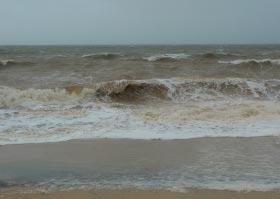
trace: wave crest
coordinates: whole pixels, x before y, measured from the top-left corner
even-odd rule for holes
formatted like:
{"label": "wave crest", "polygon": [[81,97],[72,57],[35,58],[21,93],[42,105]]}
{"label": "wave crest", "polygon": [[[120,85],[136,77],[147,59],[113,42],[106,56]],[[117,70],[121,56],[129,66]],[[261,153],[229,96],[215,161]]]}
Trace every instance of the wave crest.
{"label": "wave crest", "polygon": [[4,67],[10,66],[21,65],[25,65],[23,66],[27,65],[31,65],[35,64],[31,62],[17,61],[11,59],[9,60],[0,60],[0,68],[1,66]]}
{"label": "wave crest", "polygon": [[241,56],[238,54],[226,53],[218,52],[220,53],[216,53],[208,52],[210,53],[205,53],[200,56],[204,59],[213,59],[226,58],[230,58],[238,56]]}
{"label": "wave crest", "polygon": [[95,59],[110,60],[119,58],[123,56],[122,54],[118,53],[93,53],[95,54],[90,54],[82,55],[82,58]]}
{"label": "wave crest", "polygon": [[[1,86],[0,87],[0,108],[19,106],[31,106],[35,104],[45,103],[49,103],[53,101],[64,101],[73,98],[73,95],[71,95],[64,89],[31,89],[23,90],[9,87]],[[34,102],[36,103],[31,103]]]}
{"label": "wave crest", "polygon": [[98,96],[108,96],[113,99],[130,101],[137,100],[144,100],[157,98],[158,99],[164,99],[177,101],[194,100],[205,100],[221,98],[243,97],[250,98],[268,98],[270,99],[279,97],[280,87],[280,80],[260,81],[253,81],[242,79],[215,79],[193,80],[168,79],[164,80],[156,79],[150,80],[127,80],[115,81],[103,83],[97,86],[96,92]]}
{"label": "wave crest", "polygon": [[224,61],[219,61],[220,64],[227,64],[238,65],[245,64],[258,65],[262,64],[263,65],[280,65],[280,59],[236,59],[238,60]]}
{"label": "wave crest", "polygon": [[62,103],[77,101],[77,102],[82,99],[86,101],[103,100],[107,101],[108,99],[119,102],[132,103],[144,103],[148,101],[155,101],[164,100],[176,102],[200,101],[215,100],[231,100],[236,98],[247,99],[259,99],[278,100],[280,97],[280,80],[264,80],[260,81],[241,79],[199,79],[195,80],[187,79],[152,79],[148,80],[120,80],[100,83],[87,87],[80,85],[72,85],[64,88],[56,89],[31,89],[23,90],[7,87],[0,87],[0,107],[23,106],[32,102],[37,103],[50,103],[54,101]]}
{"label": "wave crest", "polygon": [[159,84],[157,80],[139,81],[125,80],[121,80],[119,81],[115,81],[103,83],[97,86],[96,93],[98,97],[108,96],[115,100],[130,101],[146,100],[149,98],[156,98],[165,99],[167,98],[168,88],[163,84]]}
{"label": "wave crest", "polygon": [[148,61],[153,62],[161,62],[174,61],[188,59],[191,55],[186,54],[182,53],[177,53],[179,54],[162,54],[154,55],[147,57],[145,57],[142,59]]}

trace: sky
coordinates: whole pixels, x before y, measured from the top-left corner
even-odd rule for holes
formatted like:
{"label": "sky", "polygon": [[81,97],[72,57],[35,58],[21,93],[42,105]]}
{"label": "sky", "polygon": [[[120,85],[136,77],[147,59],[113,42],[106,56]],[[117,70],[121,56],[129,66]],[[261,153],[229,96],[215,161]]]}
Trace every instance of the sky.
{"label": "sky", "polygon": [[261,43],[280,43],[280,0],[0,0],[0,45],[6,45],[27,44],[31,45],[50,44],[220,44]]}

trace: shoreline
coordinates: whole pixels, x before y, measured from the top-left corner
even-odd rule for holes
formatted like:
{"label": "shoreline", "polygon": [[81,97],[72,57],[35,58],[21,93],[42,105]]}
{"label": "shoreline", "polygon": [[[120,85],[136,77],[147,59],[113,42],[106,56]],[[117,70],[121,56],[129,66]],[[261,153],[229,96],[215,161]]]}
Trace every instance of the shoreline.
{"label": "shoreline", "polygon": [[0,198],[11,199],[16,199],[20,198],[25,199],[58,199],[56,198],[65,199],[74,199],[78,198],[83,199],[129,199],[133,198],[138,199],[156,199],[154,198],[167,199],[171,198],[174,199],[223,199],[227,198],[242,199],[262,199],[264,198],[275,199],[280,197],[280,190],[264,191],[251,191],[247,192],[243,191],[221,190],[201,189],[189,189],[184,192],[180,192],[176,191],[159,189],[137,189],[133,188],[113,189],[104,188],[96,189],[98,188],[86,189],[72,189],[64,190],[58,189],[46,191],[47,190],[39,190],[27,188],[15,187],[14,188],[0,189]]}
{"label": "shoreline", "polygon": [[271,134],[273,135],[252,136],[203,136],[199,137],[181,138],[170,138],[172,139],[164,138],[152,138],[148,139],[144,138],[121,138],[123,137],[117,138],[112,137],[91,138],[81,138],[65,140],[40,142],[23,142],[8,144],[0,144],[0,147],[22,146],[41,145],[51,145],[60,144],[64,145],[65,144],[78,143],[99,142],[113,141],[120,142],[168,142],[193,141],[204,140],[211,139],[209,140],[219,139],[223,140],[224,138],[225,140],[232,139],[239,139],[243,140],[248,139],[246,140],[255,139],[269,139],[278,140],[280,145],[280,135],[275,135]]}

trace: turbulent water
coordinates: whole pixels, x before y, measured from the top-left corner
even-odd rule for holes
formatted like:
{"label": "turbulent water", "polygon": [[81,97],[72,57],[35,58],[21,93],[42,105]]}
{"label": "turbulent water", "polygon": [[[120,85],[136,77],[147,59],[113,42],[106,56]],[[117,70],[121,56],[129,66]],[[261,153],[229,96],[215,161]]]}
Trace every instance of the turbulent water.
{"label": "turbulent water", "polygon": [[202,137],[239,137],[280,136],[280,45],[264,45],[196,46],[35,46],[18,46],[0,47],[0,144],[55,142],[75,139],[98,138],[166,139],[184,139]]}
{"label": "turbulent water", "polygon": [[165,139],[188,138],[210,136],[253,136],[278,135],[280,124],[280,46],[273,46],[51,46],[21,47],[13,46],[0,48],[0,144],[59,141],[80,138],[160,138]]}
{"label": "turbulent water", "polygon": [[210,136],[249,136],[280,135],[280,46],[94,46],[67,46],[7,47],[1,46],[0,53],[0,144],[50,142],[82,138],[143,138],[147,139],[158,138],[166,139],[187,138]]}

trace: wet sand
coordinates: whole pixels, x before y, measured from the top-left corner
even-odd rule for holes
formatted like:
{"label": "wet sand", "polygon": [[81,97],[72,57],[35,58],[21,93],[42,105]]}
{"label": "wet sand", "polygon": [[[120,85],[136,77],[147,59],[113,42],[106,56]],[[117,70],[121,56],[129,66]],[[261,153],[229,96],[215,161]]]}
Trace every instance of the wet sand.
{"label": "wet sand", "polygon": [[[209,199],[230,198],[280,198],[280,191],[254,191],[259,190],[249,184],[275,183],[279,185],[280,173],[280,137],[256,137],[254,138],[201,138],[186,140],[131,140],[123,139],[75,140],[67,142],[55,143],[8,145],[0,146],[0,198],[28,198],[32,199],[49,198],[81,198],[137,198],[193,198],[205,198]],[[48,183],[50,179],[85,180],[96,185],[108,185],[113,188],[119,182],[124,189],[78,189],[81,186],[71,185],[72,190],[64,191],[65,187],[59,188],[46,193],[36,191],[37,185],[55,188],[56,184]],[[175,187],[190,182],[195,186],[200,183],[215,187],[210,190],[202,189],[192,189],[184,193],[172,192],[159,189],[148,190],[151,184],[159,185],[163,184],[163,187]],[[218,181],[223,187],[216,185],[217,189],[228,190],[227,183],[234,183],[233,190],[242,190],[247,192],[229,191],[216,191],[215,185]],[[137,189],[125,189],[125,187],[133,187],[137,184],[139,179],[147,190]],[[30,188],[16,188],[26,184]],[[244,182],[238,185],[239,181]],[[277,190],[280,187],[273,187]]]}
{"label": "wet sand", "polygon": [[37,191],[25,189],[16,188],[0,191],[0,198],[9,199],[74,199],[133,199],[197,199],[276,199],[280,198],[280,191],[274,191],[262,192],[258,191],[246,192],[242,192],[222,190],[211,190],[195,189],[189,190],[185,192],[177,192],[165,190],[151,190],[129,189],[86,189],[66,190],[64,191],[60,190],[45,192],[47,191]]}

